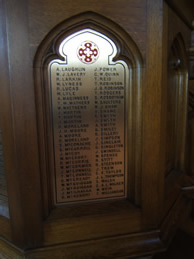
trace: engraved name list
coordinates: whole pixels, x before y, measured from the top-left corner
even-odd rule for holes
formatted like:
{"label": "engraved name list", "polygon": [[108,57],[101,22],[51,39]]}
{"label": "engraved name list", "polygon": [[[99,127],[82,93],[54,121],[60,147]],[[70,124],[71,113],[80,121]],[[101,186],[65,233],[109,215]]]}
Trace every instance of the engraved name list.
{"label": "engraved name list", "polygon": [[55,186],[56,204],[71,202],[115,198],[122,198],[126,197],[126,181],[125,148],[126,138],[125,134],[126,128],[125,102],[126,90],[126,64],[122,61],[113,62],[111,57],[114,57],[116,53],[116,46],[114,46],[112,41],[105,36],[92,30],[83,30],[69,37],[62,42],[60,46],[60,54],[64,57],[64,61],[55,59],[49,63],[49,77],[52,107],[51,108],[53,127],[53,132],[55,175]]}

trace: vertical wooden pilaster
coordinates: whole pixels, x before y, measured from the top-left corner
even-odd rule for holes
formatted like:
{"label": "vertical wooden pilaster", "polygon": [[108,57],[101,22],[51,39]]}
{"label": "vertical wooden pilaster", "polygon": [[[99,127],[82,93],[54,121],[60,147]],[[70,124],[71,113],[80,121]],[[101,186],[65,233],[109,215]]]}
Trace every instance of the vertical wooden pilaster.
{"label": "vertical wooden pilaster", "polygon": [[162,0],[147,0],[147,35],[146,48],[145,87],[143,95],[144,96],[143,113],[143,162],[142,191],[143,217],[145,226],[150,228],[155,227],[159,224],[161,205],[163,200],[164,174],[164,159],[165,151],[164,153],[165,135],[165,106],[164,102],[165,90],[164,83],[165,74],[163,75],[164,66],[168,67],[166,61],[167,38],[164,38],[164,33],[167,33],[166,29],[167,25],[165,14],[165,7]]}
{"label": "vertical wooden pilaster", "polygon": [[4,69],[0,71],[4,81],[2,87],[4,95],[4,103],[7,115],[5,113],[3,121],[7,124],[7,130],[5,133],[5,156],[8,160],[6,162],[6,168],[8,187],[8,193],[10,208],[10,214],[12,226],[12,237],[15,244],[23,248],[32,248],[40,245],[42,236],[41,195],[40,186],[39,165],[37,139],[37,133],[35,111],[35,107],[32,65],[30,61],[28,34],[28,1],[22,0],[7,0],[1,3],[3,7],[4,25],[5,30],[3,37],[3,45],[1,46],[5,61],[1,66]]}

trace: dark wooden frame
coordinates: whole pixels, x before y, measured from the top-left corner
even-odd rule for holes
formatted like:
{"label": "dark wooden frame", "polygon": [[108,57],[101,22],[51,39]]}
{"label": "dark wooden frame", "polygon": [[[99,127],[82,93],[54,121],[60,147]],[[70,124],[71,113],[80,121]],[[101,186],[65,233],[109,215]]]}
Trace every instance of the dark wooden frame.
{"label": "dark wooden frame", "polygon": [[[141,124],[142,102],[142,97],[141,82],[142,72],[141,72],[143,64],[141,56],[135,44],[127,34],[118,26],[106,18],[91,12],[87,12],[74,17],[64,22],[52,30],[48,36],[44,39],[37,52],[34,63],[34,68],[35,82],[37,101],[37,113],[39,124],[39,141],[41,165],[45,167],[41,169],[42,183],[47,183],[42,186],[44,195],[45,207],[46,212],[43,214],[48,215],[49,208],[52,208],[54,203],[53,198],[48,196],[53,192],[51,183],[55,181],[52,179],[53,161],[53,150],[51,122],[50,113],[51,115],[50,98],[48,88],[48,65],[51,59],[58,58],[57,48],[62,39],[74,32],[84,28],[91,28],[103,33],[113,39],[120,51],[118,58],[126,60],[129,65],[130,77],[129,94],[129,106],[128,111],[130,130],[127,134],[129,135],[128,146],[134,147],[129,153],[128,161],[130,161],[130,167],[128,170],[131,172],[129,181],[130,183],[130,199],[134,200],[136,203],[140,204],[140,192],[141,170],[141,154],[142,128]],[[135,113],[135,117],[131,115]]]}
{"label": "dark wooden frame", "polygon": [[[167,76],[166,70],[168,53],[168,6],[161,0],[147,0],[144,7],[146,14],[146,49],[143,62],[133,42],[126,32],[112,21],[90,12],[70,18],[53,29],[43,41],[38,51],[33,64],[33,54],[37,45],[30,46],[37,40],[29,39],[32,33],[29,29],[29,1],[21,0],[0,0],[0,21],[0,31],[2,43],[0,51],[3,62],[1,62],[1,96],[3,111],[1,116],[5,129],[3,133],[5,152],[10,214],[10,220],[0,216],[0,234],[24,250],[27,257],[40,258],[46,256],[47,258],[64,254],[70,257],[82,254],[86,256],[100,256],[105,255],[111,257],[146,254],[163,248],[161,240],[166,239],[174,226],[172,222],[176,221],[182,209],[186,205],[180,190],[180,185],[173,187],[173,200],[169,199],[171,193],[164,189],[164,181],[166,188],[172,183],[179,184],[177,177],[164,179],[165,165],[165,146],[166,112],[165,107]],[[134,78],[136,87],[132,93],[138,101],[133,103],[133,110],[139,117],[132,123],[138,131],[133,132],[134,140],[133,161],[132,170],[134,174],[133,181],[135,185],[131,195],[133,202],[104,202],[99,205],[91,204],[54,208],[50,194],[50,175],[48,178],[49,158],[45,153],[49,147],[44,126],[50,122],[45,115],[46,100],[41,87],[44,78],[41,70],[50,54],[55,53],[55,44],[54,39],[59,38],[61,33],[81,27],[87,24],[107,34],[110,29],[111,38],[115,36],[115,40],[121,48],[121,55],[133,57],[133,49],[138,57],[134,62],[138,68]],[[114,7],[114,12],[120,16],[124,13],[126,19],[129,12],[118,12]],[[137,38],[135,38],[136,31],[132,30],[134,39],[138,39],[141,32],[139,29]],[[48,1],[50,15],[52,8],[52,1]],[[65,18],[70,17],[69,8],[65,14]],[[0,237],[0,243],[1,249],[5,241]],[[54,3],[59,8],[61,2]],[[131,27],[125,25],[129,33]],[[43,31],[43,36],[47,31],[47,26]],[[111,18],[111,13],[104,13]],[[56,26],[54,18],[49,26],[53,23]],[[34,8],[32,0],[30,8]],[[6,250],[12,246],[7,244]],[[165,194],[169,201],[164,200]],[[18,254],[25,255],[20,250]],[[95,10],[92,4],[90,9]],[[34,15],[34,19],[38,16]]]}
{"label": "dark wooden frame", "polygon": [[[9,240],[13,241],[18,247],[26,248],[39,246],[42,241],[42,220],[41,199],[38,156],[36,119],[34,98],[33,81],[32,76],[33,74],[30,62],[30,55],[28,47],[30,40],[26,37],[27,15],[27,2],[22,1],[16,3],[0,0],[0,14],[1,55],[1,80],[0,84],[1,90],[1,110],[1,118],[3,141],[5,161],[5,167],[8,191],[10,221],[6,220],[2,217],[0,222],[3,236]],[[13,7],[17,4],[17,10]],[[16,62],[17,66],[12,65]]]}
{"label": "dark wooden frame", "polygon": [[[187,118],[188,80],[188,64],[185,44],[182,36],[179,32],[175,37],[169,49],[168,57],[170,58],[170,54],[174,52],[176,59],[173,64],[170,64],[170,66],[174,66],[174,70],[177,75],[178,81],[177,90],[177,94],[175,98],[175,102],[171,105],[176,105],[176,119],[175,117],[176,128],[174,129],[175,141],[175,145],[174,147],[175,151],[173,159],[174,159],[174,166],[173,170],[169,171],[165,178],[165,192],[166,208],[165,213],[172,205],[180,193],[181,189],[181,185],[183,185],[185,174],[185,150],[186,146],[185,139],[186,141]],[[169,85],[167,83],[167,95],[168,93],[168,89]],[[178,59],[181,59],[179,64]],[[168,148],[167,144],[165,148]]]}

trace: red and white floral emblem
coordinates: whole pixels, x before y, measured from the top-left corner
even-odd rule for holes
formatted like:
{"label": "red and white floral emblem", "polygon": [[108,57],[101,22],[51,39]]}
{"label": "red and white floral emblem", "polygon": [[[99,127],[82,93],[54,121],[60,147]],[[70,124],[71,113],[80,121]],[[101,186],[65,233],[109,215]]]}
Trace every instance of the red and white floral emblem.
{"label": "red and white floral emblem", "polygon": [[93,63],[98,59],[99,55],[99,50],[98,46],[94,43],[90,41],[86,41],[82,43],[78,48],[78,57],[80,60],[82,62],[86,64],[91,64]]}

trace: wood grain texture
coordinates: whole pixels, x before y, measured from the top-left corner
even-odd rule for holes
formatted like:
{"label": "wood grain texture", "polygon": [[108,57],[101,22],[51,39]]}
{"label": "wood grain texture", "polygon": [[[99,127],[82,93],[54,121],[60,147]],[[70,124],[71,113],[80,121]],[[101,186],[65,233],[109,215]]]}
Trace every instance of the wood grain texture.
{"label": "wood grain texture", "polygon": [[187,152],[186,157],[187,165],[186,169],[188,174],[193,177],[194,177],[194,158],[193,160],[194,154],[194,80],[189,80],[189,107],[188,120],[189,118],[188,125],[187,144]]}
{"label": "wood grain texture", "polygon": [[144,232],[135,234],[114,236],[108,238],[87,240],[83,241],[79,241],[71,243],[63,243],[36,249],[31,249],[27,251],[23,251],[18,249],[11,244],[2,239],[0,241],[0,248],[1,252],[0,255],[7,256],[11,256],[7,258],[26,258],[30,259],[59,258],[59,259],[66,258],[72,258],[70,259],[79,258],[127,258],[132,258],[135,256],[140,256],[140,258],[144,258],[144,256],[152,254],[156,254],[158,252],[166,250],[175,233],[177,226],[182,224],[183,221],[187,216],[191,208],[192,203],[183,196],[185,195],[180,195],[173,207],[173,209],[168,213],[167,217],[163,221],[160,227],[161,231],[156,231]]}
{"label": "wood grain texture", "polygon": [[33,57],[37,48],[48,33],[57,25],[61,23],[67,19],[75,15],[85,12],[90,11],[95,12],[104,16],[112,20],[126,30],[136,43],[142,54],[144,58],[145,56],[146,19],[145,12],[146,4],[145,0],[141,1],[141,0],[136,1],[134,0],[115,0],[113,5],[110,0],[100,1],[96,0],[94,1],[86,0],[82,1],[78,0],[73,1],[58,0],[54,5],[52,0],[30,0],[29,3],[29,19],[30,37],[31,55],[33,59]]}
{"label": "wood grain texture", "polygon": [[188,199],[187,199],[183,193],[182,193],[178,195],[178,197],[173,205],[172,209],[167,213],[166,212],[166,216],[162,223],[160,227],[161,233],[161,240],[165,243],[163,244],[167,247],[175,234],[178,227],[185,218],[188,217],[189,214],[191,210],[192,201]]}
{"label": "wood grain texture", "polygon": [[143,116],[143,179],[142,183],[143,215],[145,225],[152,227],[156,226],[158,223],[160,215],[159,215],[161,208],[160,208],[163,198],[163,184],[164,164],[163,151],[162,153],[164,135],[163,134],[163,127],[164,127],[162,119],[164,108],[162,105],[162,101],[164,88],[162,87],[163,51],[163,1],[158,0],[153,2],[148,0],[147,3],[147,31],[146,52],[147,54],[145,72],[145,83],[143,97],[144,95]]}
{"label": "wood grain texture", "polygon": [[0,215],[4,216],[9,217],[8,201],[7,188],[6,178],[4,164],[4,158],[2,142],[2,136],[1,127],[0,129]]}
{"label": "wood grain texture", "polygon": [[3,1],[0,1],[0,54],[1,58],[0,67],[0,93],[1,91],[0,98],[0,122],[3,136],[2,140],[4,161],[4,172],[0,175],[4,178],[1,178],[1,182],[3,185],[3,196],[1,196],[0,214],[2,215],[0,218],[0,236],[1,236],[11,241],[11,223],[8,218],[9,216],[8,202],[7,193],[7,186],[5,182],[5,177],[9,182],[8,175],[4,173],[13,169],[13,161],[12,150],[8,147],[13,145],[12,141],[11,118],[11,105],[9,101],[10,100],[9,89],[8,68],[6,42],[6,32],[5,19],[4,6]]}
{"label": "wood grain texture", "polygon": [[[8,82],[7,75],[7,53],[5,49],[6,47],[6,42],[5,37],[6,39],[5,19],[5,14],[3,13],[4,7],[4,6],[1,0],[0,3],[0,54],[1,58],[0,67],[1,71],[0,76],[0,93],[1,91],[0,98],[0,143],[0,215],[9,216],[7,190],[6,178],[5,169],[6,162],[10,159],[9,158],[5,160],[8,154],[9,156],[8,148],[6,140],[5,140],[9,133],[8,134],[9,128],[9,123],[10,107],[8,103],[6,103],[6,100],[9,93],[8,92],[7,86]],[[3,133],[3,138],[2,136]]]}
{"label": "wood grain texture", "polygon": [[180,32],[175,38],[171,47],[168,60],[168,75],[167,98],[167,125],[166,130],[167,134],[166,143],[166,174],[170,173],[170,171],[175,169],[184,171],[184,164],[185,142],[185,137],[187,112],[187,108],[188,76],[188,64],[184,41]]}
{"label": "wood grain texture", "polygon": [[102,16],[89,12],[68,20],[61,24],[52,31],[48,35],[38,49],[34,64],[35,86],[37,109],[37,113],[39,133],[39,142],[41,167],[42,187],[44,195],[44,199],[45,215],[52,206],[54,202],[50,198],[53,192],[54,174],[54,163],[53,159],[54,155],[52,137],[53,134],[51,113],[50,94],[48,84],[48,64],[52,58],[56,58],[57,49],[56,48],[62,39],[72,32],[76,31],[85,26],[98,30],[112,38],[117,42],[121,42],[117,49],[120,49],[120,56],[125,58],[128,61],[131,72],[131,78],[126,90],[127,92],[127,104],[126,111],[128,118],[128,138],[127,143],[128,155],[127,159],[128,163],[128,168],[129,190],[128,198],[139,205],[141,201],[140,193],[141,183],[141,166],[142,118],[142,69],[143,63],[141,55],[136,45],[125,31],[116,24]]}
{"label": "wood grain texture", "polygon": [[164,248],[159,238],[159,233],[156,231],[147,232],[138,234],[126,235],[120,235],[122,236],[108,238],[91,240],[83,242],[77,242],[69,244],[62,244],[57,246],[51,247],[46,247],[42,249],[38,249],[34,251],[30,251],[26,253],[26,258],[31,259],[56,258],[62,259],[63,258],[71,259],[80,258],[129,258],[135,256],[148,255],[154,251],[162,251]]}
{"label": "wood grain texture", "polygon": [[[5,167],[7,175],[8,189],[8,193],[10,205],[10,214],[12,226],[12,237],[16,244],[23,247],[36,246],[41,238],[41,199],[39,177],[38,152],[37,144],[36,127],[33,86],[32,81],[32,72],[29,65],[29,58],[27,26],[27,6],[25,1],[16,2],[10,1],[5,1],[2,11],[4,19],[3,24],[4,28],[3,35],[3,44],[1,49],[4,57],[4,63],[1,62],[1,77],[3,77],[4,82],[2,86],[3,94],[3,124],[7,129],[3,128],[5,153]],[[5,41],[9,38],[8,42]]]}
{"label": "wood grain texture", "polygon": [[170,51],[170,49],[174,40],[179,33],[181,32],[183,38],[185,43],[185,47],[187,51],[189,50],[191,41],[191,29],[185,25],[183,21],[179,18],[175,12],[175,11],[170,8],[168,8],[169,17],[168,28],[168,51]]}
{"label": "wood grain texture", "polygon": [[5,259],[10,259],[15,258],[20,259],[25,258],[24,253],[24,252],[13,245],[13,244],[2,238],[0,238],[0,258]]}
{"label": "wood grain texture", "polygon": [[[5,152],[5,171],[7,175],[8,191],[10,207],[10,221],[3,217],[0,221],[0,235],[11,240],[16,245],[26,250],[26,254],[20,250],[8,249],[0,242],[3,256],[19,256],[29,258],[65,258],[99,258],[103,256],[107,258],[114,258],[149,254],[164,248],[160,238],[160,231],[157,226],[161,225],[162,232],[162,239],[167,240],[176,227],[181,210],[188,207],[180,192],[181,182],[177,174],[169,176],[164,186],[166,136],[167,72],[167,64],[168,52],[176,35],[180,30],[186,41],[186,49],[189,44],[190,31],[175,13],[161,0],[117,0],[113,2],[109,0],[100,1],[78,0],[72,1],[60,0],[56,1],[48,0],[5,0],[0,0],[0,53],[2,57],[0,64],[1,90],[0,114],[3,133],[3,144]],[[134,188],[138,202],[139,208],[127,200],[123,202],[87,204],[76,206],[64,206],[50,210],[52,206],[49,188],[44,190],[40,188],[48,180],[47,175],[49,171],[44,158],[39,161],[40,155],[45,150],[38,145],[38,135],[37,130],[44,131],[45,119],[42,115],[46,96],[40,95],[41,89],[34,91],[34,84],[38,82],[38,86],[43,77],[39,79],[33,77],[33,69],[35,54],[40,44],[54,41],[60,32],[59,28],[66,20],[71,26],[71,17],[86,12],[97,13],[118,25],[120,35],[129,34],[131,38],[123,37],[121,49],[131,42],[135,42],[143,59],[140,67],[134,65],[138,72],[134,79],[136,89],[131,92],[133,111],[139,111],[134,113],[131,120],[136,126],[132,128],[134,139],[129,144],[134,144],[132,157],[138,156],[132,168],[142,171],[143,177],[138,173]],[[141,77],[142,64],[145,64],[145,76]],[[43,205],[42,198],[46,194],[50,195]],[[143,122],[143,142],[140,136]],[[40,72],[41,62],[35,68]],[[143,116],[140,110],[143,102]],[[47,55],[51,46],[47,45]],[[46,142],[40,137],[42,145]],[[126,47],[122,54],[127,54]],[[41,127],[36,126],[41,120]],[[131,169],[135,179],[136,173]],[[46,211],[43,218],[42,210]],[[143,82],[142,86],[136,82]],[[42,168],[45,173],[42,177]],[[171,207],[176,200],[175,206]],[[46,149],[50,151],[47,144]],[[141,152],[143,148],[143,157]]]}
{"label": "wood grain texture", "polygon": [[7,196],[6,184],[5,177],[4,159],[3,149],[2,140],[2,132],[0,127],[0,195],[2,194],[3,196]]}
{"label": "wood grain texture", "polygon": [[180,18],[184,21],[187,26],[188,27],[192,28],[192,23],[194,19],[194,8],[193,1],[191,0],[186,0],[188,1],[182,0],[166,0],[166,1],[175,11]]}
{"label": "wood grain texture", "polygon": [[[193,177],[194,177],[194,164],[193,160],[194,154],[194,119],[192,118],[190,118],[190,120],[188,122],[187,136],[186,147],[186,164],[185,166],[187,174]],[[192,111],[192,112],[194,116],[194,111]]]}
{"label": "wood grain texture", "polygon": [[[170,8],[168,8],[168,76],[167,74],[168,82],[166,86],[166,96],[167,104],[166,114],[168,119],[166,122],[166,165],[165,172],[166,176],[165,181],[165,196],[163,216],[170,210],[180,193],[181,187],[184,181],[185,161],[185,144],[186,136],[187,114],[187,108],[188,76],[188,68],[187,49],[189,45],[190,37],[190,30]],[[179,59],[181,60],[180,67],[176,67],[175,62]]]}
{"label": "wood grain texture", "polygon": [[[12,244],[8,242],[4,239],[0,239],[0,254],[1,258],[10,258],[43,259],[48,258],[46,259],[56,258],[60,259],[69,258],[73,259],[80,258],[124,258],[129,257],[133,259],[134,255],[142,256],[139,258],[147,258],[146,255],[150,255],[154,250],[159,252],[164,250],[164,247],[159,238],[159,231],[151,231],[140,234],[125,235],[101,240],[92,240],[84,242],[75,242],[71,244],[62,244],[54,246],[28,250],[29,251],[23,251],[19,249]],[[148,242],[144,242],[145,238]]]}
{"label": "wood grain texture", "polygon": [[191,46],[189,50],[189,80],[190,78],[189,82],[188,109],[188,121],[187,140],[186,147],[187,151],[186,156],[186,170],[189,175],[193,177],[194,177],[194,159],[193,161],[194,153],[194,31],[192,31],[191,40]]}
{"label": "wood grain texture", "polygon": [[[101,32],[110,37],[114,37],[116,42],[121,42],[119,48],[121,52],[120,55],[126,57],[130,64],[132,72],[132,77],[129,92],[131,101],[128,106],[129,119],[128,144],[130,155],[128,161],[130,184],[136,191],[132,198],[129,194],[129,200],[124,201],[95,203],[72,205],[73,206],[64,205],[64,208],[54,208],[45,220],[44,229],[44,245],[48,245],[81,240],[89,240],[95,238],[101,238],[140,231],[141,227],[141,215],[140,210],[131,205],[131,201],[137,193],[140,201],[141,175],[141,132],[142,126],[141,122],[142,102],[142,96],[141,73],[143,62],[140,54],[135,43],[131,39],[123,30],[108,19],[90,12],[79,16],[74,17],[59,25],[46,37],[38,50],[34,64],[35,76],[35,84],[37,103],[37,113],[39,129],[39,144],[41,152],[41,172],[45,183],[54,182],[54,179],[49,179],[49,174],[52,169],[53,163],[53,151],[51,119],[49,116],[50,112],[49,94],[47,81],[48,81],[47,67],[50,59],[56,56],[56,46],[68,33],[73,32],[84,26],[88,26]],[[45,197],[48,189],[47,198],[45,204],[52,206],[49,196],[53,192],[52,188],[50,186],[43,188]]]}
{"label": "wood grain texture", "polygon": [[76,206],[68,206],[63,208],[59,208],[53,211],[50,216],[45,222],[44,227],[44,245],[48,245],[55,244],[63,242],[71,242],[81,240],[87,240],[97,238],[102,238],[115,235],[131,233],[137,232],[141,230],[141,211],[132,206],[130,206],[128,202],[115,202],[111,204],[104,202],[104,204],[92,204]]}
{"label": "wood grain texture", "polygon": [[0,228],[1,232],[0,233],[0,237],[2,237],[6,239],[11,241],[12,240],[11,233],[11,223],[10,219],[7,218],[3,216],[0,216]]}

